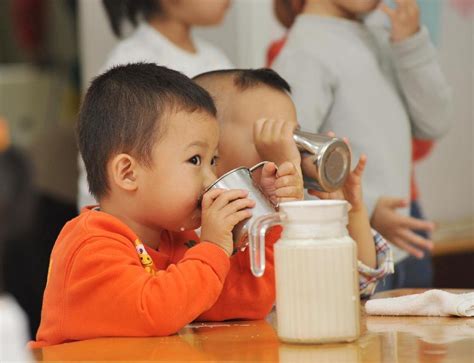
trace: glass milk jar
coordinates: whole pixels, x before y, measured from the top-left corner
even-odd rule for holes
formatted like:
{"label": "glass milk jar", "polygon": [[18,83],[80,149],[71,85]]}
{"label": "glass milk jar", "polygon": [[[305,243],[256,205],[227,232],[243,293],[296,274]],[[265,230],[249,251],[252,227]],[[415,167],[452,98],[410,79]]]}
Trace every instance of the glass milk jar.
{"label": "glass milk jar", "polygon": [[259,262],[265,259],[260,255],[262,251],[260,241],[268,227],[279,222],[284,227],[281,238],[274,246],[276,289],[276,307],[279,339],[287,342],[304,343],[348,342],[357,339],[360,333],[359,320],[359,294],[357,264],[357,251],[356,244],[348,234],[346,226],[348,222],[348,205],[346,201],[326,200],[287,202],[280,204],[280,212],[260,218],[252,225],[251,252],[254,246],[252,268],[255,275],[262,273]]}

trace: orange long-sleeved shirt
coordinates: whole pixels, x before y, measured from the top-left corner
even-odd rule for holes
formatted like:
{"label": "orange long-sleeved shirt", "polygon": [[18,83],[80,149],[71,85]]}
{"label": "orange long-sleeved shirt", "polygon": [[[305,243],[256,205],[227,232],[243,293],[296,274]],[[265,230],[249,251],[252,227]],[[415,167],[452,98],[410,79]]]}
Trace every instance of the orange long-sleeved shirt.
{"label": "orange long-sleeved shirt", "polygon": [[[229,258],[221,248],[209,242],[201,242],[193,231],[178,233],[164,232],[160,241],[159,251],[143,246],[152,261],[141,260],[136,243],[138,239],[135,233],[115,217],[96,210],[88,210],[66,224],[59,236],[52,251],[47,285],[44,294],[41,323],[37,333],[37,341],[30,344],[32,348],[85,339],[116,336],[163,336],[175,333],[185,325],[195,320],[262,319],[269,313],[275,300],[275,290],[272,246],[280,236],[281,228],[275,228],[269,231],[266,240],[266,272],[262,278],[255,278],[250,271],[248,249]],[[154,265],[150,271],[151,261]]]}

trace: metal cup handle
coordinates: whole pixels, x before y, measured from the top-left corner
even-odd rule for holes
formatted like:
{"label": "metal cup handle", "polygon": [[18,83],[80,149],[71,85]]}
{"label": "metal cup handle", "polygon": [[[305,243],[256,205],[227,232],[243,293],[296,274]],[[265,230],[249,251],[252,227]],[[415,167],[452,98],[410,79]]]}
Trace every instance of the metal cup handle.
{"label": "metal cup handle", "polygon": [[270,162],[268,161],[263,161],[261,162],[260,162],[253,166],[249,168],[249,170],[251,173],[258,169],[263,167],[266,164]]}

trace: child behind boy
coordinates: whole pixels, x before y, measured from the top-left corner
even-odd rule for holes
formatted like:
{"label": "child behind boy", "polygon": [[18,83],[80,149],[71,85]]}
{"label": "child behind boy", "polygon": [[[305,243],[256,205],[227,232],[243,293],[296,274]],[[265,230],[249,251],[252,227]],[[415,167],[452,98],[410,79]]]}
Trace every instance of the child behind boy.
{"label": "child behind boy", "polygon": [[[250,272],[248,250],[233,255],[232,229],[239,222],[251,216],[254,202],[247,198],[248,191],[213,189],[201,196],[206,187],[216,179],[215,172],[219,130],[214,103],[206,91],[178,72],[151,64],[132,64],[114,68],[94,80],[85,97],[78,120],[78,137],[80,152],[85,162],[91,192],[99,201],[99,207],[85,209],[81,215],[66,224],[56,242],[51,256],[50,271],[44,297],[41,324],[33,347],[108,336],[157,336],[173,334],[193,320],[262,319],[269,313],[275,300],[274,275],[268,272],[261,278],[255,278]],[[273,183],[269,183],[268,167],[262,174],[268,190],[282,198],[292,196],[277,184],[282,177],[290,188],[302,182],[295,170],[273,176]],[[267,234],[268,250],[280,235],[276,228]],[[202,225],[200,241],[193,230]],[[266,264],[274,264],[270,252]]]}
{"label": "child behind boy", "polygon": [[[140,62],[150,62],[173,69],[192,77],[200,73],[216,69],[232,68],[232,64],[224,53],[217,47],[201,38],[195,36],[192,32],[194,26],[211,26],[219,24],[223,19],[229,6],[229,0],[218,0],[206,1],[204,5],[202,0],[171,1],[163,0],[103,0],[109,21],[116,36],[120,37],[122,33],[123,20],[127,20],[136,28],[133,33],[118,43],[110,53],[102,67],[103,72],[114,66]],[[85,169],[81,160],[79,160],[78,203],[79,208],[97,203],[88,191]]]}
{"label": "child behind boy", "polygon": [[[301,174],[301,158],[293,138],[293,132],[297,125],[296,109],[290,96],[291,89],[287,82],[271,69],[235,69],[209,72],[194,77],[194,81],[207,90],[215,100],[221,132],[219,146],[220,161],[217,167],[217,174],[221,175],[239,165],[250,166],[262,160],[270,160],[279,165],[286,160],[291,161]],[[360,280],[360,292],[362,297],[370,296],[374,291],[377,280],[393,272],[393,263],[388,245],[378,233],[373,233],[370,227],[366,208],[362,200],[361,178],[365,165],[365,157],[361,157],[358,165],[350,175],[341,191],[333,193],[316,193],[320,198],[345,199],[351,204],[348,229],[351,236],[357,243],[358,249]],[[310,161],[306,159],[303,163]]]}
{"label": "child behind boy", "polygon": [[[272,67],[292,85],[294,99],[303,130],[313,132],[325,132],[330,130],[349,137],[355,156],[365,152],[371,160],[364,181],[365,199],[373,225],[394,245],[396,272],[385,281],[385,288],[406,287],[421,277],[428,277],[426,283],[430,283],[430,271],[429,260],[420,263],[419,259],[434,246],[431,241],[416,234],[413,230],[432,231],[434,223],[408,217],[408,203],[410,192],[411,156],[411,138],[434,139],[445,133],[449,126],[450,90],[440,68],[426,28],[420,26],[419,10],[415,0],[397,0],[395,9],[378,0],[355,1],[351,0],[276,0],[277,14],[290,13],[290,21],[281,18],[285,24],[291,25],[286,43]],[[389,16],[392,31],[364,22],[364,16],[378,7]],[[293,25],[291,18],[298,14]]]}

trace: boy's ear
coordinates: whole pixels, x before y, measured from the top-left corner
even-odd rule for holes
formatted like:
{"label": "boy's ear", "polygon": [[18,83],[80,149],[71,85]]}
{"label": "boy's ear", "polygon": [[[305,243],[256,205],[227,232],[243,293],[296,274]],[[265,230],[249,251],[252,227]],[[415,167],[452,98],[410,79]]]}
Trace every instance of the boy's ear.
{"label": "boy's ear", "polygon": [[112,159],[110,163],[111,181],[117,186],[122,189],[129,191],[133,191],[137,189],[138,185],[137,181],[138,171],[138,163],[133,157],[128,154],[123,153],[117,155]]}

